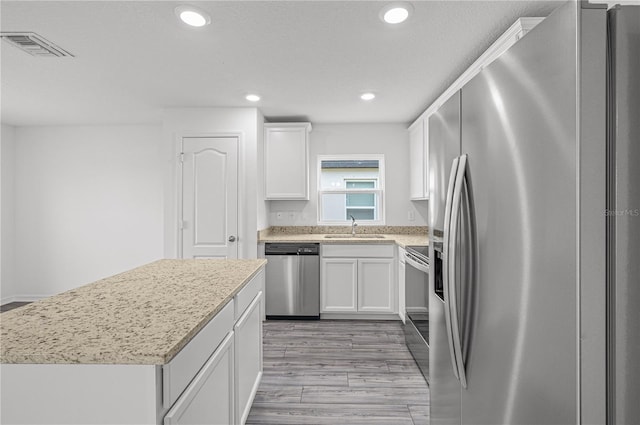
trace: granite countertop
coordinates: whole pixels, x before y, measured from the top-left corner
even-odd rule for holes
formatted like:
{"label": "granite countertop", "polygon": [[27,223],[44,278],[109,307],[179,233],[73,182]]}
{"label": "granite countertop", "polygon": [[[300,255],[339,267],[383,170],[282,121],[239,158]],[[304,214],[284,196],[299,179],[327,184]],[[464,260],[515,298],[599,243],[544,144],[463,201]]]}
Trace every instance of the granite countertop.
{"label": "granite countertop", "polygon": [[375,226],[366,227],[362,226],[356,229],[357,235],[365,235],[374,234],[383,236],[383,238],[350,237],[340,238],[327,238],[326,236],[339,234],[349,236],[351,227],[337,226],[288,226],[284,227],[270,228],[259,232],[258,243],[291,242],[333,244],[396,244],[403,248],[410,245],[417,245],[428,246],[427,228],[423,227]]}
{"label": "granite countertop", "polygon": [[266,264],[266,260],[167,260],[158,261],[4,313],[0,314],[0,363],[38,363],[133,364],[159,365],[168,363],[242,288]]}

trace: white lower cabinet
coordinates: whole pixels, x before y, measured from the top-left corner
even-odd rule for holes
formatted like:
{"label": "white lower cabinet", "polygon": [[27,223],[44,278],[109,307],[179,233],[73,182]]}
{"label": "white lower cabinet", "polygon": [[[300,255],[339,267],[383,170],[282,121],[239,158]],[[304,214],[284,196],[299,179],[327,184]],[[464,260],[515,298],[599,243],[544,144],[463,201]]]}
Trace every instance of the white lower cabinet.
{"label": "white lower cabinet", "polygon": [[358,266],[357,259],[330,258],[326,259],[323,258],[321,262],[321,312],[357,312],[357,290],[358,284],[357,280]]}
{"label": "white lower cabinet", "polygon": [[367,312],[377,312],[392,313],[394,310],[394,259],[369,258],[365,259],[358,259],[358,311]]}
{"label": "white lower cabinet", "polygon": [[262,302],[263,294],[261,290],[237,322],[234,328],[235,340],[235,375],[236,413],[239,423],[245,424],[262,375]]}
{"label": "white lower cabinet", "polygon": [[230,332],[165,416],[163,425],[210,424],[233,424],[235,412],[234,403],[234,332]]}
{"label": "white lower cabinet", "polygon": [[394,313],[396,309],[396,285],[394,247],[390,245],[363,246],[359,245],[328,245],[323,247],[323,257],[321,261],[321,313]]}

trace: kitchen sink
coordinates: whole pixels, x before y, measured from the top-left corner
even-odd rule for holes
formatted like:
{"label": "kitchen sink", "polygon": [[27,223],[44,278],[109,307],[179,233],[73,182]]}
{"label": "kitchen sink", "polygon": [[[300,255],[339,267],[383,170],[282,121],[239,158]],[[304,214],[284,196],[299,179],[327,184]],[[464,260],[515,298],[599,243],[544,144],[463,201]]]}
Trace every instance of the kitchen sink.
{"label": "kitchen sink", "polygon": [[362,238],[369,239],[384,239],[385,237],[384,235],[370,234],[358,234],[354,235],[348,234],[329,234],[324,236],[324,238],[335,239],[358,239]]}

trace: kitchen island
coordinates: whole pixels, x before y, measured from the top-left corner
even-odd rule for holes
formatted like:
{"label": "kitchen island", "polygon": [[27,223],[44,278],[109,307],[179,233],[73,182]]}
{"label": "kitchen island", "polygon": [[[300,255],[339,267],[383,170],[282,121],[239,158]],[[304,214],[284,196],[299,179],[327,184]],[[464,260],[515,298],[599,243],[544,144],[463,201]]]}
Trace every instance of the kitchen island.
{"label": "kitchen island", "polygon": [[0,347],[2,404],[1,423],[125,423],[166,424],[201,420],[212,423],[244,423],[260,379],[262,370],[261,325],[263,316],[264,260],[160,260],[0,315]]}

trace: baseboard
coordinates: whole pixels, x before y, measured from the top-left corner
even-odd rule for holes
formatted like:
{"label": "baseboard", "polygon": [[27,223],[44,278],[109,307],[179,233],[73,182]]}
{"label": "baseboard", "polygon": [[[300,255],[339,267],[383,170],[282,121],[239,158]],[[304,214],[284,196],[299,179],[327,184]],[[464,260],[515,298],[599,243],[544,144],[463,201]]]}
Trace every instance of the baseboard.
{"label": "baseboard", "polygon": [[8,304],[14,302],[32,302],[40,300],[52,296],[50,295],[17,295],[13,296],[5,297],[0,299],[0,305]]}
{"label": "baseboard", "polygon": [[405,309],[406,313],[428,313],[428,308],[426,307],[406,307]]}
{"label": "baseboard", "polygon": [[396,313],[367,314],[361,313],[321,313],[321,319],[357,320],[401,320],[398,314]]}

